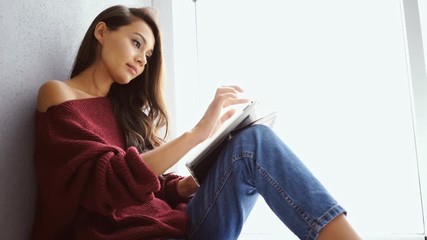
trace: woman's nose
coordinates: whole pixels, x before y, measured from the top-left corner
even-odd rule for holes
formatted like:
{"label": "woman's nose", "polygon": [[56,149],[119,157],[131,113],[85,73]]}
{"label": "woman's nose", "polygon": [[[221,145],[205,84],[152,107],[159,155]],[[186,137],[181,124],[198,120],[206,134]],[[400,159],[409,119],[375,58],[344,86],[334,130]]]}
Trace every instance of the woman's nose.
{"label": "woman's nose", "polygon": [[139,65],[141,66],[145,66],[147,62],[147,57],[146,59],[145,55],[138,55],[136,60]]}

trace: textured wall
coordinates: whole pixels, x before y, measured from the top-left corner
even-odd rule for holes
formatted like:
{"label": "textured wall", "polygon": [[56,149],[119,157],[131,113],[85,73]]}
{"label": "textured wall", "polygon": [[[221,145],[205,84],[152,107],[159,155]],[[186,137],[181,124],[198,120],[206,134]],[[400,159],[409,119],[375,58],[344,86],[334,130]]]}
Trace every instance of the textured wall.
{"label": "textured wall", "polygon": [[37,91],[40,84],[48,79],[67,79],[78,46],[88,26],[95,16],[106,7],[116,4],[123,4],[129,6],[139,6],[148,5],[151,1],[146,0],[120,1],[105,0],[99,1],[89,1],[77,0],[73,1],[15,0],[0,0],[0,121],[1,125],[0,130],[0,239],[9,240],[28,239],[31,230],[34,214],[36,187],[34,170],[32,158],[34,141],[34,123],[35,103]]}

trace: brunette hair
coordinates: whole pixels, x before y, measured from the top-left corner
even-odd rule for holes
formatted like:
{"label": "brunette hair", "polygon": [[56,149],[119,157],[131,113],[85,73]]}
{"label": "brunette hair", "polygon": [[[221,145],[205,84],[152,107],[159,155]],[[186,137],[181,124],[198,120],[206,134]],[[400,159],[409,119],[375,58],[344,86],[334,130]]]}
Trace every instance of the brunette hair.
{"label": "brunette hair", "polygon": [[[123,26],[131,24],[136,19],[140,19],[146,23],[151,29],[154,35],[155,43],[152,56],[147,61],[144,72],[127,84],[119,84],[113,83],[108,94],[111,101],[120,126],[124,132],[127,147],[134,146],[141,152],[149,150],[160,145],[164,140],[168,133],[168,119],[163,92],[164,71],[161,38],[160,31],[152,8],[130,8],[120,5],[115,5],[101,12],[93,21],[85,35],[77,54],[71,74],[71,78],[79,74],[89,67],[94,64],[99,55],[100,47],[98,42],[94,35],[96,25],[100,22],[105,22],[109,30],[113,31]],[[159,132],[164,127],[164,137],[159,137]]]}

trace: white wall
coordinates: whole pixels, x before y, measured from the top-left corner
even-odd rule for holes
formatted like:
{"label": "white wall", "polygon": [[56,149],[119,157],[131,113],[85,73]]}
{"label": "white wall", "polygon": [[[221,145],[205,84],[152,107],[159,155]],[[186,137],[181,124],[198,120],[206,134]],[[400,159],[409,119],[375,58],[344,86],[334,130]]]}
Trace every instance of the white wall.
{"label": "white wall", "polygon": [[34,121],[35,105],[37,90],[41,83],[49,79],[67,79],[78,46],[89,24],[98,13],[110,5],[121,4],[129,6],[141,6],[151,4],[146,0],[138,0],[115,1],[111,0],[97,1],[52,1],[36,0],[32,1],[20,0],[0,0],[0,93],[2,97],[0,104],[0,122],[2,126],[0,130],[0,239],[15,240],[29,239],[34,213],[36,186],[32,155],[34,142]]}

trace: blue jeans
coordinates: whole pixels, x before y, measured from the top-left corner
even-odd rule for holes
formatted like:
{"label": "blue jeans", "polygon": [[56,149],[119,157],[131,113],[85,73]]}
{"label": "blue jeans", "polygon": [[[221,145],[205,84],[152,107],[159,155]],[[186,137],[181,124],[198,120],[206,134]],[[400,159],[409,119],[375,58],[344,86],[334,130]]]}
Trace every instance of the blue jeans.
{"label": "blue jeans", "polygon": [[268,127],[261,125],[254,125],[242,131],[234,136],[223,150],[214,166],[186,208],[190,221],[190,226],[188,233],[189,239],[218,240],[226,240],[237,239],[246,220],[256,202],[259,195],[263,197],[270,208],[283,223],[296,235],[301,239],[316,239],[324,226],[337,216],[346,212],[330,195],[321,184],[281,140]]}

